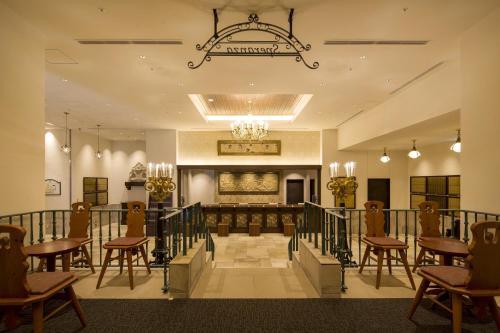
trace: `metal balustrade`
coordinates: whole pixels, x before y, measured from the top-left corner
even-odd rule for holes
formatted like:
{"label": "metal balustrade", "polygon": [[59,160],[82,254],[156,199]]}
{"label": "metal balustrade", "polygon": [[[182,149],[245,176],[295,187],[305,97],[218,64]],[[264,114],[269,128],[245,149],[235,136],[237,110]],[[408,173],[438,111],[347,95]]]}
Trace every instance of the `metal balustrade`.
{"label": "metal balustrade", "polygon": [[[164,285],[163,290],[168,291],[168,274],[169,262],[179,255],[186,255],[188,250],[201,239],[206,239],[206,250],[211,252],[212,261],[215,257],[215,245],[205,222],[200,202],[184,207],[157,209],[146,209],[145,227],[147,236],[155,244],[152,253],[151,267],[163,268],[164,274]],[[0,224],[18,225],[26,229],[25,245],[32,245],[66,237],[69,232],[69,225],[71,210],[45,210],[0,216]],[[88,235],[93,241],[89,249],[90,256],[94,266],[102,266],[104,257],[103,244],[115,238],[124,236],[127,228],[126,224],[122,224],[123,218],[127,213],[127,209],[111,209],[95,207],[90,210]],[[36,258],[30,257],[31,271],[35,270],[39,262]],[[136,260],[134,264],[138,266],[145,266]],[[146,250],[149,254],[149,247],[147,242]],[[77,266],[83,267],[81,260]],[[118,267],[118,263],[109,266]]]}
{"label": "metal balustrade", "polygon": [[[346,290],[344,273],[346,268],[357,267],[357,263],[361,262],[362,256],[362,244],[361,240],[366,230],[365,223],[365,209],[344,209],[339,207],[331,208],[323,207],[314,203],[306,202],[304,208],[304,214],[303,219],[299,219],[288,247],[290,260],[292,260],[293,251],[299,251],[299,240],[304,239],[313,244],[315,248],[321,249],[321,255],[332,255],[339,260],[342,268],[342,290]],[[418,215],[419,209],[383,209],[386,218],[385,231],[386,235],[403,241],[408,245],[407,255],[410,265],[414,265],[417,254],[417,240],[421,230]],[[500,221],[500,214],[466,210],[439,209],[442,236],[459,239],[466,243],[470,242],[470,225],[479,221]],[[396,255],[394,266],[401,265]],[[370,257],[366,266],[374,266]],[[384,265],[388,265],[384,260]]]}

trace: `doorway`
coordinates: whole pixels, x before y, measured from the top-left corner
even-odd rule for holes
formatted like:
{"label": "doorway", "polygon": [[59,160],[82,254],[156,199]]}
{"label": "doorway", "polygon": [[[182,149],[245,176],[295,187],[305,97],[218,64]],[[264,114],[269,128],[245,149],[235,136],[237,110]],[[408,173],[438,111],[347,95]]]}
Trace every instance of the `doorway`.
{"label": "doorway", "polygon": [[296,204],[304,202],[304,180],[302,179],[288,179],[286,183],[286,203],[289,204]]}
{"label": "doorway", "polygon": [[[380,201],[384,203],[384,209],[390,209],[390,179],[382,178],[375,178],[377,179],[371,178],[373,179],[368,179],[368,200],[373,200]],[[386,233],[390,233],[390,214],[385,213],[385,227]]]}

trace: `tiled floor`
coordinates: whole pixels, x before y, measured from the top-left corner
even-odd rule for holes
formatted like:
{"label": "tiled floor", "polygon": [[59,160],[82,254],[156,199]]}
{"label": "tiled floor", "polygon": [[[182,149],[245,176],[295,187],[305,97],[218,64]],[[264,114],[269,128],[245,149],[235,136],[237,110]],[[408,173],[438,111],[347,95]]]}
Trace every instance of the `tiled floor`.
{"label": "tiled floor", "polygon": [[[279,234],[263,234],[259,237],[250,237],[246,234],[230,234],[230,236],[218,238],[215,234],[216,254],[212,269],[205,272],[191,296],[197,298],[309,298],[319,297],[316,292],[302,272],[293,270],[288,260],[288,244],[289,238]],[[89,270],[77,270],[77,274],[83,277],[75,285],[75,290],[81,297],[88,298],[169,298],[169,294],[164,294],[161,289],[163,285],[163,273],[161,269],[153,269],[152,275],[148,275],[144,268],[134,268],[134,280],[136,286],[134,290],[129,290],[128,277],[126,270],[120,275],[116,268],[112,268],[107,271],[100,289],[95,289],[99,271],[91,275]],[[385,268],[380,289],[375,289],[376,272],[374,267],[367,267],[363,274],[359,274],[355,268],[346,270],[346,282],[349,289],[340,297],[360,298],[414,297],[415,291],[411,289],[406,273],[401,268],[395,268],[393,274],[389,275]],[[414,278],[417,285],[420,281],[418,276],[414,274]]]}

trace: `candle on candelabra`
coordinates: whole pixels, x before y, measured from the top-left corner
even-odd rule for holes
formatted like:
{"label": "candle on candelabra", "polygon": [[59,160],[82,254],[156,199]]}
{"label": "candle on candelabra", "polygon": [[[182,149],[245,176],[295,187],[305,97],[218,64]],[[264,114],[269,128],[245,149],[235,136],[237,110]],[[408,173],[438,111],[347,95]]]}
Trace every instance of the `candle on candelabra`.
{"label": "candle on candelabra", "polygon": [[346,171],[346,176],[349,177],[354,177],[356,164],[354,161],[349,161],[344,164],[344,167]]}
{"label": "candle on candelabra", "polygon": [[160,164],[156,164],[155,167],[155,177],[158,178],[160,174]]}
{"label": "candle on candelabra", "polygon": [[172,178],[173,176],[173,165],[169,163],[167,167],[167,176],[168,178]]}
{"label": "candle on candelabra", "polygon": [[147,176],[148,178],[153,177],[154,168],[154,164],[151,162],[150,161],[147,165]]}
{"label": "candle on candelabra", "polygon": [[338,162],[334,162],[329,165],[330,171],[330,178],[338,177],[339,168],[339,164]]}

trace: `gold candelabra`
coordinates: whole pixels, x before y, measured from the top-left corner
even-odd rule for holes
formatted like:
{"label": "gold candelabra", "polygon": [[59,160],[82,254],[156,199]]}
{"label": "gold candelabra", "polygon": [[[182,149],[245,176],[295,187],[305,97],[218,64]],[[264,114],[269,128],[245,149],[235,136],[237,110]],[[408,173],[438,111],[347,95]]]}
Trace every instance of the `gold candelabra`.
{"label": "gold candelabra", "polygon": [[345,200],[347,196],[355,194],[358,186],[358,184],[354,175],[356,166],[355,162],[350,161],[344,164],[344,167],[346,171],[346,177],[340,177],[338,176],[340,164],[336,162],[330,164],[330,180],[326,185],[328,190],[331,191],[334,196],[339,199],[340,206],[345,206]]}
{"label": "gold candelabra", "polygon": [[144,185],[144,187],[156,201],[162,202],[167,197],[168,193],[175,191],[177,185],[172,181],[173,169],[173,164],[158,163],[156,164],[152,163],[148,163],[147,172],[147,179]]}

